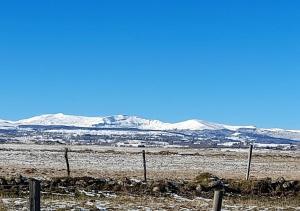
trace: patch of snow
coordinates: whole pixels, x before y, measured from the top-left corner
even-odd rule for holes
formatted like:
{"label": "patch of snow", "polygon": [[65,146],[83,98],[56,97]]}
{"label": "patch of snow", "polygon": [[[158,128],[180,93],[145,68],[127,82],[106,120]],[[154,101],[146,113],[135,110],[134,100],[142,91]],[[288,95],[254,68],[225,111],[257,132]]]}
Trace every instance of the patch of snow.
{"label": "patch of snow", "polygon": [[259,143],[255,143],[254,146],[260,148],[264,148],[269,147],[273,148],[280,147],[290,147],[290,144],[267,144]]}
{"label": "patch of snow", "polygon": [[239,142],[227,142],[218,144],[220,146],[225,146],[230,147],[234,145],[241,143]]}

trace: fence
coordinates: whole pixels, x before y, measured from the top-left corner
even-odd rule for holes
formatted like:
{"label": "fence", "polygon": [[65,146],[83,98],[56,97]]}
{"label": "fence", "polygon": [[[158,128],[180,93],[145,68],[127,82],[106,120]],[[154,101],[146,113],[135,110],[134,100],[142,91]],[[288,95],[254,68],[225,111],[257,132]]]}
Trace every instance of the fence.
{"label": "fence", "polygon": [[[30,210],[35,211],[40,210],[41,194],[41,186],[40,181],[35,179],[31,179],[29,182],[28,186],[29,192],[29,204]],[[214,195],[213,206],[213,211],[217,211],[221,210],[222,204],[222,198],[224,194],[225,193],[221,190],[216,190]],[[147,163],[146,154],[145,150],[142,150],[142,158],[143,168],[144,182],[147,183],[147,169],[146,165]],[[65,150],[65,154],[66,170],[66,174],[69,178],[71,174],[71,171],[69,161],[69,156],[68,154],[69,150],[67,147]],[[248,162],[246,177],[248,181],[250,177],[250,170],[253,147],[252,144],[249,149]]]}

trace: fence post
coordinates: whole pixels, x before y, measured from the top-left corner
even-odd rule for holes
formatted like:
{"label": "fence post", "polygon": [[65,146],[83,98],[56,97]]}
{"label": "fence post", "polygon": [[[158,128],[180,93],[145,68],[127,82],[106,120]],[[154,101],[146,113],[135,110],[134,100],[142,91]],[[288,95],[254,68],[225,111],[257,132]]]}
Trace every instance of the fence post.
{"label": "fence post", "polygon": [[30,207],[30,211],[40,211],[40,189],[41,191],[40,181],[33,179],[32,178],[29,182],[29,195]]}
{"label": "fence post", "polygon": [[70,176],[70,170],[68,156],[68,148],[65,148],[65,157],[67,169],[67,174],[69,178]]}
{"label": "fence post", "polygon": [[144,175],[144,182],[147,182],[147,178],[146,167],[146,163],[145,150],[143,150],[142,153],[143,157],[143,161]]}
{"label": "fence post", "polygon": [[249,180],[250,175],[250,171],[251,165],[252,155],[253,145],[251,144],[249,148],[248,161],[247,171],[246,180]]}
{"label": "fence post", "polygon": [[213,211],[221,211],[222,205],[223,191],[218,190],[217,189],[214,193],[213,207]]}

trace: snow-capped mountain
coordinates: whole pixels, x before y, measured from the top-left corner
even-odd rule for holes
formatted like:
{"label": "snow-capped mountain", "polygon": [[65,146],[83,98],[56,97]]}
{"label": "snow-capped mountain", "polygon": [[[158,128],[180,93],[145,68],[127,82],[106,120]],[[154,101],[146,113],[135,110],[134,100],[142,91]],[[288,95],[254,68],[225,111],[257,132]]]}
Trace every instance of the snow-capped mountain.
{"label": "snow-capped mountain", "polygon": [[189,120],[177,123],[171,124],[170,125],[166,127],[166,129],[171,130],[176,130],[174,129],[181,130],[227,130],[236,131],[240,129],[256,129],[256,127],[254,126],[232,126],[221,124],[213,123],[201,120],[200,120],[192,119],[194,120]]}
{"label": "snow-capped mountain", "polygon": [[289,130],[279,129],[275,128],[277,129],[258,129],[257,132],[258,133],[263,135],[270,136],[278,138],[283,138],[293,140],[300,140],[300,130]]}
{"label": "snow-capped mountain", "polygon": [[170,125],[169,123],[165,123],[157,120],[150,120],[141,118],[136,116],[120,115],[117,115],[113,116],[103,117],[101,121],[97,124],[94,125],[94,127],[101,128],[134,128],[146,130],[166,130],[166,128]]}
{"label": "snow-capped mountain", "polygon": [[142,118],[135,116],[122,115],[118,115],[103,117],[89,117],[69,115],[60,113],[56,114],[49,114],[37,116],[30,118],[17,121],[6,121],[4,120],[0,121],[0,125],[4,124],[25,125],[42,125],[44,126],[49,125],[83,127],[110,128],[133,128],[147,130],[221,130],[225,129],[235,131],[243,128],[248,129],[257,129],[253,126],[232,126],[214,123],[209,122],[201,120],[189,120],[181,122],[175,123],[167,123],[157,120],[150,120]]}
{"label": "snow-capped mountain", "polygon": [[103,127],[126,128],[135,128],[147,130],[216,130],[223,129],[226,127],[223,125],[206,122],[201,120],[188,120],[183,122],[175,123],[167,123],[157,120],[149,120],[134,116],[119,115],[115,116],[104,117],[102,122],[94,126],[99,127]]}
{"label": "snow-capped mountain", "polygon": [[87,117],[81,116],[67,115],[60,113],[56,114],[48,114],[34,117],[22,120],[21,120],[14,122],[18,125],[62,125],[66,126],[85,127],[91,127],[96,124],[102,121],[103,118],[99,117]]}

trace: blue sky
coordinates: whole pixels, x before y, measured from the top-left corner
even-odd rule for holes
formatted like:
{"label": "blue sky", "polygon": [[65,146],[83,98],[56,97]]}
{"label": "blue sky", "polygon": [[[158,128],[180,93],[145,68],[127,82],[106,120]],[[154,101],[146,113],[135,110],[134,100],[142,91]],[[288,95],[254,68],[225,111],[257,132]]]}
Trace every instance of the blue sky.
{"label": "blue sky", "polygon": [[17,1],[12,0],[0,2],[0,119],[19,119],[45,113],[62,113],[93,116],[98,115],[127,114],[173,122],[193,118],[231,124],[250,124],[262,127],[278,127],[294,129],[300,129],[300,1],[294,1],[197,1],[156,0],[148,1],[95,1],[57,1]]}

